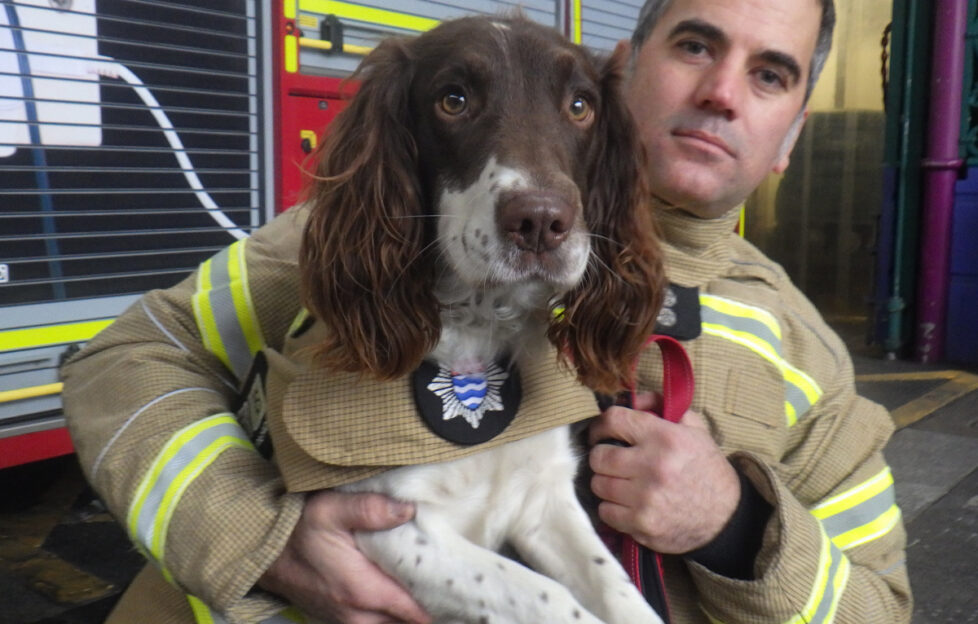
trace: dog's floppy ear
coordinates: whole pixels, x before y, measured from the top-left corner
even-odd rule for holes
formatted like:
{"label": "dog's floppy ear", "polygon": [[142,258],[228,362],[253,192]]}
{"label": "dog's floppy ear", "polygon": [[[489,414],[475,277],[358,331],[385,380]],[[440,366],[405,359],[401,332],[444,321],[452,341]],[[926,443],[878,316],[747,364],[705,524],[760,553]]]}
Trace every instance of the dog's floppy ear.
{"label": "dog's floppy ear", "polygon": [[606,62],[602,72],[602,91],[595,137],[588,162],[588,193],[585,208],[585,219],[590,232],[592,253],[585,277],[563,300],[563,313],[555,315],[550,332],[550,339],[567,352],[583,383],[598,391],[615,393],[631,382],[634,363],[646,338],[653,330],[665,285],[664,271],[648,192],[642,174],[644,158],[635,127],[621,93],[622,68],[626,60],[624,50],[619,50]]}
{"label": "dog's floppy ear", "polygon": [[307,198],[311,208],[300,254],[300,269],[304,302],[313,315],[325,323],[330,337],[320,350],[324,365],[334,369],[365,373],[383,379],[398,377],[419,366],[422,356],[433,347],[440,331],[437,301],[431,291],[430,263],[422,261],[425,244],[423,201],[410,108],[410,89],[413,72],[410,43],[389,39],[376,48],[362,63],[352,78],[360,80],[359,90],[347,108],[336,117],[318,151],[319,165]]}

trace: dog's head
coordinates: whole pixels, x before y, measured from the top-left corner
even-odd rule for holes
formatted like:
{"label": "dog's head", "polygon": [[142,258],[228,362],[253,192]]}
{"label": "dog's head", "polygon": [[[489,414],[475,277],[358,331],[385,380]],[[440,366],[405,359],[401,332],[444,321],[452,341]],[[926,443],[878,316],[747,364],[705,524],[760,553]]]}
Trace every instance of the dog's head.
{"label": "dog's head", "polygon": [[553,296],[549,336],[591,387],[608,392],[621,388],[644,337],[653,329],[663,278],[652,218],[640,180],[641,157],[632,123],[619,93],[621,57],[599,65],[585,50],[566,41],[560,34],[521,17],[456,19],[412,40],[388,40],[375,49],[358,68],[359,92],[333,124],[319,151],[320,162],[310,196],[313,206],[303,242],[301,265],[305,303],[334,332],[323,350],[327,366],[393,379],[414,369],[438,341],[440,304],[434,293],[435,282],[449,277],[473,289],[530,283],[543,284]]}

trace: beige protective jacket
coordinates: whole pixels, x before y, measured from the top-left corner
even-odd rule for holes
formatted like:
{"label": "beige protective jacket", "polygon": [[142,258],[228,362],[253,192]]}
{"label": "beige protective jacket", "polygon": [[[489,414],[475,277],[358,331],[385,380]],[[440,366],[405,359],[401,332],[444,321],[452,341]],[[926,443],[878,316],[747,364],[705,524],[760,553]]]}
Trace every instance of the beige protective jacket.
{"label": "beige protective jacket", "polygon": [[[257,579],[280,552],[301,511],[303,491],[324,484],[307,469],[291,470],[288,488],[278,467],[260,455],[263,432],[247,408],[234,415],[238,394],[258,351],[282,352],[299,308],[296,257],[304,214],[295,209],[204,263],[194,275],[170,290],[150,292],[66,365],[64,370],[66,414],[83,470],[153,566],[142,573],[117,609],[113,622],[301,621],[276,598],[254,588]],[[725,579],[679,557],[666,557],[666,584],[675,623],[769,623],[834,622],[857,624],[910,622],[911,603],[904,556],[905,532],[893,495],[892,478],[880,452],[893,429],[885,410],[855,395],[851,364],[842,344],[777,266],[731,232],[733,217],[707,222],[667,212],[663,217],[670,277],[677,285],[698,287],[703,334],[686,343],[697,375],[694,408],[707,415],[717,440],[775,508],[757,564],[755,582]],[[552,426],[594,415],[594,402],[557,367],[541,366],[537,375],[550,389],[531,412]],[[659,355],[650,353],[639,367],[642,388],[657,389]],[[398,458],[393,464],[421,461],[396,443],[375,452]],[[398,391],[391,392],[371,409],[401,409]],[[306,454],[318,460],[315,435],[306,435]],[[250,404],[285,401],[282,397],[252,395]],[[360,394],[343,394],[336,404],[358,405]],[[353,452],[352,467],[366,457]]]}

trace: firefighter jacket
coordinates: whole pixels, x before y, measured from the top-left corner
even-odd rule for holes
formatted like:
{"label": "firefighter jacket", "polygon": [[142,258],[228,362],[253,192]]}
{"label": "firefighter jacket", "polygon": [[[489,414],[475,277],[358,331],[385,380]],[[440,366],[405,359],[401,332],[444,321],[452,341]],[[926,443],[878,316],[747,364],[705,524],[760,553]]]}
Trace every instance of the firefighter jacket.
{"label": "firefighter jacket", "polygon": [[[148,293],[64,368],[66,415],[84,472],[151,563],[120,603],[118,621],[175,622],[285,622],[302,620],[274,597],[254,588],[256,582],[282,549],[303,507],[303,491],[323,484],[302,471],[281,470],[262,455],[265,431],[248,406],[286,401],[275,393],[253,395],[239,412],[238,398],[259,353],[271,354],[272,374],[303,376],[276,359],[299,316],[297,252],[305,212],[296,208],[205,262],[194,275],[172,289]],[[880,452],[893,428],[885,410],[855,395],[851,363],[842,344],[778,267],[731,231],[734,216],[709,222],[667,212],[663,215],[669,275],[680,294],[659,320],[694,329],[684,342],[693,360],[697,384],[693,407],[707,417],[720,444],[774,508],[751,582],[725,578],[680,557],[665,558],[665,581],[674,623],[909,622],[911,607],[904,556],[905,532],[894,500],[892,477]],[[562,376],[543,367],[539,375],[561,385],[540,409],[559,413],[552,426],[588,417],[597,408]],[[639,364],[640,387],[655,390],[660,382],[659,356],[649,353]],[[317,435],[307,435],[297,446],[316,460],[343,454],[315,448]],[[341,447],[363,460],[352,437]],[[376,461],[383,466],[422,460],[401,458]],[[348,394],[322,403],[352,401]]]}

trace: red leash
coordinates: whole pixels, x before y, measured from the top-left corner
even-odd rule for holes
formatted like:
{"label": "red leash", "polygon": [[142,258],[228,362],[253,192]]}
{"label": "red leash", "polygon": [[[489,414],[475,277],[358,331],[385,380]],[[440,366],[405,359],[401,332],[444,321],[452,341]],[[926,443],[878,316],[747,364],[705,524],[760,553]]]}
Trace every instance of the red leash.
{"label": "red leash", "polygon": [[[643,349],[654,343],[660,348],[663,366],[663,379],[661,417],[670,422],[677,423],[688,409],[691,404],[694,392],[694,379],[692,366],[688,356],[681,344],[671,337],[660,335],[651,335],[643,345]],[[640,591],[645,591],[641,571],[641,547],[631,536],[623,534],[621,544],[621,558],[623,566]],[[657,580],[664,605],[668,614],[668,604],[664,584],[664,573],[661,553],[654,553],[658,576]],[[636,389],[631,390],[631,404],[636,405]]]}

